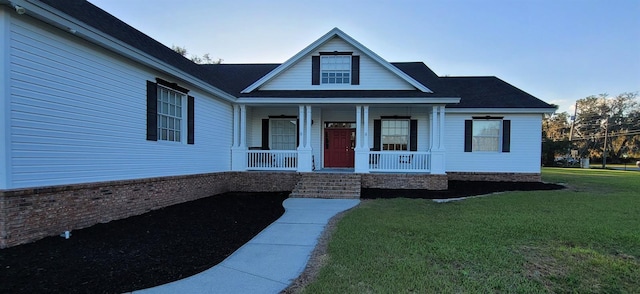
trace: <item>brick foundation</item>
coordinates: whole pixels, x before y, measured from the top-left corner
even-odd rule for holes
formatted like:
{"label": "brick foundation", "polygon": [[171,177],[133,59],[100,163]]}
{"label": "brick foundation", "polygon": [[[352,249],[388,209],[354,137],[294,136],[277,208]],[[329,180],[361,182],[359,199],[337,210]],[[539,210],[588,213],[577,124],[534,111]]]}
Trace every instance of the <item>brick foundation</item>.
{"label": "brick foundation", "polygon": [[270,172],[251,171],[247,172],[231,172],[228,180],[229,182],[229,191],[248,192],[269,192],[292,191],[301,177],[301,174],[296,172]]}
{"label": "brick foundation", "polygon": [[34,241],[46,237],[91,226],[97,224],[141,214],[164,207],[231,191],[246,192],[263,192],[292,191],[301,176],[297,172],[223,172],[218,173],[130,180],[22,189],[0,191],[0,249]]}
{"label": "brick foundation", "polygon": [[512,182],[541,182],[541,173],[492,173],[470,172],[449,172],[447,173],[449,180],[468,181],[488,181],[495,182],[499,181]]}
{"label": "brick foundation", "polygon": [[[296,172],[223,172],[217,173],[83,184],[0,191],[0,249],[34,241],[45,237],[83,228],[99,223],[103,223],[145,213],[149,211],[176,204],[230,191],[247,192],[260,192],[293,191],[296,185],[301,178],[301,174]],[[372,174],[361,174],[361,188],[447,190],[449,180],[488,181],[540,181],[540,174],[496,173],[450,173],[446,175],[412,174]]]}
{"label": "brick foundation", "polygon": [[371,173],[369,174],[362,174],[362,188],[373,188],[396,189],[413,189],[436,190],[448,190],[448,175],[416,174],[395,174],[397,173],[383,174]]}
{"label": "brick foundation", "polygon": [[156,178],[138,180],[118,181],[62,186],[43,187],[34,189],[23,189],[0,191],[0,249],[29,242],[66,231],[88,227],[97,223],[103,223],[136,215],[164,207],[201,198],[215,194],[228,192],[228,175],[224,173]]}

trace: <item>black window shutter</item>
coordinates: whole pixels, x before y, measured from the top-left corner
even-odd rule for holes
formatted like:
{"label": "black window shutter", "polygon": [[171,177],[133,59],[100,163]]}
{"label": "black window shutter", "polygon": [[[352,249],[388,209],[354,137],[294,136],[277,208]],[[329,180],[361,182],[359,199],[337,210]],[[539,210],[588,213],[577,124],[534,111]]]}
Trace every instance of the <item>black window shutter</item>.
{"label": "black window shutter", "polygon": [[156,83],[149,81],[148,80],[146,85],[147,91],[147,140],[153,141],[157,141],[158,136],[157,131],[158,126],[157,123],[157,87]]}
{"label": "black window shutter", "polygon": [[195,110],[194,107],[194,97],[192,96],[188,96],[187,105],[187,144],[194,144],[194,126],[195,128],[194,117]]}
{"label": "black window shutter", "polygon": [[510,152],[510,139],[511,125],[511,121],[509,120],[503,120],[502,148],[502,152]]}
{"label": "black window shutter", "polygon": [[372,151],[381,151],[381,120],[377,119],[379,120],[374,120],[374,131],[373,140],[374,142]]}
{"label": "black window shutter", "polygon": [[417,131],[418,127],[417,120],[410,120],[410,151],[417,151],[418,132]]}
{"label": "black window shutter", "polygon": [[269,150],[269,119],[262,119],[262,150]]}
{"label": "black window shutter", "polygon": [[312,56],[312,85],[320,85],[320,56]]}
{"label": "black window shutter", "polygon": [[473,121],[471,120],[465,120],[465,128],[464,147],[464,152],[472,152],[472,146],[473,126]]}
{"label": "black window shutter", "polygon": [[351,71],[351,76],[352,74],[351,81],[351,85],[359,85],[359,76],[360,60],[360,56],[352,56]]}

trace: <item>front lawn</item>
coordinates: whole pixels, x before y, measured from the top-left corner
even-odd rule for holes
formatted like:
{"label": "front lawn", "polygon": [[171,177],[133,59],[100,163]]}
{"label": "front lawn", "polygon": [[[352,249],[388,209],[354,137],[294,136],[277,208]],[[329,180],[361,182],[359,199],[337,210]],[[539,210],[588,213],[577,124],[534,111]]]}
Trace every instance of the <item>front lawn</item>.
{"label": "front lawn", "polygon": [[622,171],[548,168],[543,170],[543,181],[568,184],[569,189],[549,191],[511,192],[457,202],[437,204],[430,200],[416,199],[389,199],[367,200],[346,215],[338,224],[329,245],[327,261],[316,281],[305,288],[308,293],[390,293],[413,292],[417,293],[450,292],[478,293],[495,292],[577,292],[640,293],[640,177],[639,173]]}

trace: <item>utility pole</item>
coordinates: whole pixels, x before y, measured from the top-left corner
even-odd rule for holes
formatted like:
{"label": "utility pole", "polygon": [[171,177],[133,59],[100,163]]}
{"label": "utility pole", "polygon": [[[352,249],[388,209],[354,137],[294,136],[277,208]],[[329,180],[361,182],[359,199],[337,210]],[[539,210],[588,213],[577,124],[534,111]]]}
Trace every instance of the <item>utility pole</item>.
{"label": "utility pole", "polygon": [[573,134],[574,126],[576,118],[578,106],[578,104],[576,101],[574,109],[574,114],[571,118],[571,125],[569,137],[569,141],[571,142],[573,137]]}
{"label": "utility pole", "polygon": [[605,133],[603,150],[602,159],[602,168],[605,169],[606,167],[607,149],[608,128],[609,122],[609,117],[607,116],[605,123]]}

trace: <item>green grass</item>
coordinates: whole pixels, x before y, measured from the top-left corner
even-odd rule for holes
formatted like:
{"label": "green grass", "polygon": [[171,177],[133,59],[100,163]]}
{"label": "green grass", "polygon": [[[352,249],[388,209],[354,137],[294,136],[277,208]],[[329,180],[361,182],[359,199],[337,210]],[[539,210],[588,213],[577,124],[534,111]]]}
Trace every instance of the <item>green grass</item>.
{"label": "green grass", "polygon": [[366,201],[350,212],[339,222],[328,248],[328,261],[322,269],[316,281],[305,288],[304,293],[474,293],[501,292],[534,293],[546,292],[567,293],[640,293],[640,191],[640,173],[621,171],[549,168],[543,170],[543,181],[566,183],[571,189],[555,191],[511,192],[458,202],[438,204],[428,200],[396,199]]}
{"label": "green grass", "polygon": [[[606,168],[609,169],[621,169],[628,168],[626,169],[633,170],[637,170],[636,161],[629,161],[626,165],[626,167],[624,163],[614,163],[616,164],[608,163],[606,164]],[[602,164],[600,163],[591,163],[589,168],[596,169],[602,168]]]}

